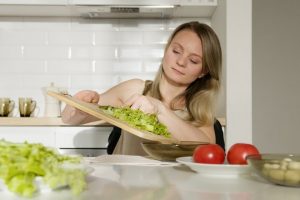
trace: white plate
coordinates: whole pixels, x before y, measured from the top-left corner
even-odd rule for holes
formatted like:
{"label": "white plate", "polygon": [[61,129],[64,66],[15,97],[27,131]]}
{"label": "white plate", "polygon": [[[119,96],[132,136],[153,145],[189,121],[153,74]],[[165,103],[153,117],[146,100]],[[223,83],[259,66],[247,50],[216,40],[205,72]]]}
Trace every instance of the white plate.
{"label": "white plate", "polygon": [[184,164],[191,168],[192,170],[197,172],[202,175],[209,176],[228,177],[237,177],[241,175],[248,174],[250,173],[250,167],[247,165],[240,165],[220,164],[209,164],[195,163],[192,158],[193,157],[181,157],[176,159],[177,162]]}
{"label": "white plate", "polygon": [[121,165],[148,166],[175,166],[180,165],[176,162],[170,162],[160,161],[149,158],[143,156],[123,155],[100,155],[102,156],[94,157],[86,157],[85,160],[88,164],[93,164],[97,165],[101,164],[114,165]]}

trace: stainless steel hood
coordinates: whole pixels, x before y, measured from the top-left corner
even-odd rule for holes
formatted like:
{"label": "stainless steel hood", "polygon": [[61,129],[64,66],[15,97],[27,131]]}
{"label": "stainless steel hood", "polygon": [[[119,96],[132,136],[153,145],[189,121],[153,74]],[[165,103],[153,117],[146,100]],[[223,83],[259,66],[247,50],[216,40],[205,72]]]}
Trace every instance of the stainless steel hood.
{"label": "stainless steel hood", "polygon": [[213,14],[217,6],[217,0],[40,0],[36,1],[20,0],[0,0],[0,16],[51,16],[55,17],[64,16],[76,17],[95,18],[165,18],[188,17],[211,17]]}
{"label": "stainless steel hood", "polygon": [[217,5],[217,0],[109,0],[111,1],[103,0],[72,0],[72,4],[76,6],[74,9],[77,9],[81,16],[91,18],[161,18],[184,17],[203,17],[207,15],[207,12],[213,13],[214,10]]}
{"label": "stainless steel hood", "polygon": [[134,5],[131,6],[127,5],[122,5],[124,6],[118,5],[110,5],[104,6],[76,6],[76,11],[81,14],[79,15],[85,18],[170,18],[174,16],[174,11],[179,7],[178,5],[170,6],[154,6],[146,5],[148,6]]}

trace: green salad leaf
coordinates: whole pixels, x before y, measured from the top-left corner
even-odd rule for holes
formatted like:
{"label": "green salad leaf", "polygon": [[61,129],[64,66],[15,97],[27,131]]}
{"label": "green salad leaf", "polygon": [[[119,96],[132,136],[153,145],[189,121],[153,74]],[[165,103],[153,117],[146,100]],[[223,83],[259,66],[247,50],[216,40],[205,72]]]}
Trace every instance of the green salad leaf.
{"label": "green salad leaf", "polygon": [[137,109],[131,109],[130,107],[126,107],[120,108],[109,106],[100,106],[100,110],[101,109],[106,113],[112,116],[128,123],[128,124],[141,130],[145,130],[151,132],[155,134],[164,136],[168,138],[170,138],[170,134],[168,131],[166,126],[158,121],[157,116],[154,114],[147,114]]}
{"label": "green salad leaf", "polygon": [[85,175],[84,170],[63,167],[63,164],[69,163],[72,164],[77,164],[81,162],[81,157],[68,156],[60,154],[53,149],[45,147],[41,144],[24,142],[25,143],[15,143],[6,141],[2,139],[0,142],[0,177],[10,191],[25,197],[32,197],[37,191],[37,187],[35,184],[36,177],[42,177],[44,183],[52,189],[56,189],[62,186],[66,186],[70,187],[71,191],[76,195],[82,192],[86,186]]}

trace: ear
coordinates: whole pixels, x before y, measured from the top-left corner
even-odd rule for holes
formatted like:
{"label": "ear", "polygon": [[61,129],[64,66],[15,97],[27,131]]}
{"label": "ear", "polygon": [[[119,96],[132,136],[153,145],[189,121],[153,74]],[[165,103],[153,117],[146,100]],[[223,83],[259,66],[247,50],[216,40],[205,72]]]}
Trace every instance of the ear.
{"label": "ear", "polygon": [[207,73],[203,71],[202,71],[200,75],[197,77],[200,78],[204,77]]}
{"label": "ear", "polygon": [[203,77],[204,76],[206,75],[203,73],[201,73],[198,77],[199,79]]}
{"label": "ear", "polygon": [[201,74],[197,77],[200,78],[201,78],[205,76],[208,72],[207,68],[206,70],[202,69]]}

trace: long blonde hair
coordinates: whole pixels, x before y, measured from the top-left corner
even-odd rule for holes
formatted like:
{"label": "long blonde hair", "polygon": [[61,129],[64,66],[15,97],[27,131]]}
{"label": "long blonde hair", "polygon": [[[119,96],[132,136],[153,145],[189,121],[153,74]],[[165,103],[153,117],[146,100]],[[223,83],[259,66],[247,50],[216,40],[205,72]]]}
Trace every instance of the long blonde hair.
{"label": "long blonde hair", "polygon": [[[183,98],[184,98],[186,106],[189,116],[187,120],[198,126],[208,125],[212,125],[214,123],[215,115],[215,105],[217,97],[218,92],[220,87],[221,65],[222,61],[222,55],[220,43],[218,38],[216,34],[211,27],[205,24],[200,23],[196,21],[192,21],[181,25],[176,28],[170,37],[165,48],[165,53],[169,47],[171,42],[177,33],[183,30],[190,30],[196,33],[200,39],[202,43],[202,53],[203,51],[202,60],[202,69],[205,74],[203,77],[197,79],[189,85],[187,89],[181,94],[172,100],[171,104],[171,108],[173,108],[175,102]],[[160,92],[159,86],[162,76],[164,72],[161,64],[158,72],[154,80],[151,84],[147,85],[145,89],[147,94],[162,101],[162,96]]]}

